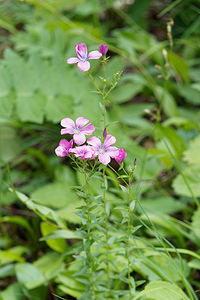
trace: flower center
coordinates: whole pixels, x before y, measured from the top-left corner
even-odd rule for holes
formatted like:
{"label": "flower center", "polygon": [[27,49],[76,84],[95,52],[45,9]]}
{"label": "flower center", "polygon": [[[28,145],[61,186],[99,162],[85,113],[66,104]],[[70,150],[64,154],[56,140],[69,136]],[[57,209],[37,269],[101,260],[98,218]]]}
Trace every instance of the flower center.
{"label": "flower center", "polygon": [[100,154],[104,153],[106,151],[102,148],[100,148],[99,151]]}
{"label": "flower center", "polygon": [[87,56],[83,57],[85,56],[81,56],[79,59],[82,61],[87,61]]}
{"label": "flower center", "polygon": [[79,128],[75,128],[74,130],[74,134],[78,134],[80,131],[80,129]]}

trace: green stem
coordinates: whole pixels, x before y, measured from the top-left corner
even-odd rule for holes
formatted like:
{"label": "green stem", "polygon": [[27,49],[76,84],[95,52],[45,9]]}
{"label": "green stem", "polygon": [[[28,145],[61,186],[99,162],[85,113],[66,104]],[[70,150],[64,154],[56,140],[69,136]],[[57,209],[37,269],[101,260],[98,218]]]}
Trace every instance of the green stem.
{"label": "green stem", "polygon": [[90,208],[91,204],[89,194],[89,188],[88,177],[86,171],[86,164],[85,167],[85,189],[86,197],[87,215],[87,225],[88,243],[88,248],[86,251],[88,250],[88,253],[86,253],[88,257],[90,273],[90,277],[92,293],[93,299],[96,300],[94,283],[93,268],[93,259],[91,249],[91,242],[92,238],[91,235],[91,231],[90,227],[91,223],[90,212]]}
{"label": "green stem", "polygon": [[129,179],[128,194],[128,224],[127,237],[126,242],[127,246],[125,251],[126,251],[127,264],[128,272],[128,277],[129,293],[129,298],[130,300],[132,299],[131,296],[131,263],[129,257],[130,245],[131,229],[131,207],[130,209],[131,202],[131,198],[130,191],[131,193],[130,185],[130,181]]}
{"label": "green stem", "polygon": [[119,173],[113,168],[109,165],[108,166],[120,179],[124,182],[127,187],[129,186],[129,185]]}
{"label": "green stem", "polygon": [[105,58],[105,54],[104,57],[103,63],[104,75],[104,83],[102,96],[102,100],[104,108],[104,129],[106,126],[106,104],[105,99],[106,101],[106,96],[105,92],[106,90],[107,80],[106,76],[107,78],[106,66],[106,62],[107,62]]}
{"label": "green stem", "polygon": [[95,79],[89,71],[88,73],[89,77],[97,91],[98,91],[98,93],[102,94],[102,92],[98,86],[97,85]]}
{"label": "green stem", "polygon": [[106,254],[106,264],[107,282],[107,288],[110,292],[110,275],[109,258],[109,246],[108,241],[109,237],[108,226],[108,215],[106,211],[106,189],[105,180],[106,166],[103,170],[103,180],[104,184],[103,199],[104,205],[105,223],[105,236]]}

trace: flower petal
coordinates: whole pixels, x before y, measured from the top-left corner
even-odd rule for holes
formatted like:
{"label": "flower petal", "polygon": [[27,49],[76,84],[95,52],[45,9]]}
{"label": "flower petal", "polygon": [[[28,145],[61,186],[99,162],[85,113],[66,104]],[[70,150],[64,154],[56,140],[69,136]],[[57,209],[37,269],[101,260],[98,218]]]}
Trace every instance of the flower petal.
{"label": "flower petal", "polygon": [[59,146],[55,149],[55,152],[58,157],[63,157],[67,155],[68,153],[69,152],[65,150],[67,149],[63,148],[65,147]]}
{"label": "flower petal", "polygon": [[75,129],[75,124],[73,120],[69,118],[64,118],[66,119],[62,119],[61,122],[61,126],[68,128],[72,128]]}
{"label": "flower petal", "polygon": [[90,138],[87,140],[87,142],[88,144],[93,146],[93,147],[97,149],[101,148],[101,143],[100,139],[94,136]]}
{"label": "flower petal", "polygon": [[69,142],[65,139],[61,139],[59,143],[59,147],[60,146],[66,149],[67,151],[72,148],[73,144],[73,140],[72,138]]}
{"label": "flower petal", "polygon": [[88,119],[81,117],[80,117],[76,119],[76,126],[77,128],[81,128],[86,125],[89,121]]}
{"label": "flower petal", "polygon": [[90,123],[84,127],[80,129],[80,132],[86,135],[90,135],[93,134],[94,130],[95,132],[95,126],[92,124]]}
{"label": "flower petal", "polygon": [[87,61],[79,61],[77,65],[78,69],[83,72],[88,71],[90,68],[90,63]]}
{"label": "flower petal", "polygon": [[80,132],[78,133],[73,135],[73,138],[76,144],[80,145],[84,144],[84,143],[86,140],[85,135]]}
{"label": "flower petal", "polygon": [[82,43],[77,44],[79,45],[75,45],[76,55],[77,53],[78,58],[83,59],[81,58],[86,59],[87,57],[87,48],[86,44]]}
{"label": "flower petal", "polygon": [[120,163],[126,158],[127,154],[125,150],[123,149],[119,149],[119,154],[115,157],[114,157],[117,162]]}
{"label": "flower petal", "polygon": [[116,142],[116,138],[113,136],[109,134],[108,134],[105,139],[104,144],[103,142],[103,146],[105,149],[111,146]]}
{"label": "flower petal", "polygon": [[67,59],[67,63],[70,64],[78,63],[80,60],[79,59],[75,57],[70,57],[72,58]]}
{"label": "flower petal", "polygon": [[61,139],[59,143],[59,146],[61,146],[65,148],[68,148],[68,144],[69,142],[65,139]]}
{"label": "flower petal", "polygon": [[74,134],[74,129],[70,128],[69,129],[67,128],[63,129],[61,129],[61,135],[68,134]]}
{"label": "flower petal", "polygon": [[111,157],[117,159],[115,158],[119,156],[119,152],[120,152],[118,148],[116,147],[109,147],[106,149],[106,153]]}
{"label": "flower petal", "polygon": [[103,153],[98,155],[98,158],[101,163],[105,165],[107,165],[111,160],[109,155],[105,152]]}
{"label": "flower petal", "polygon": [[102,55],[102,53],[101,53],[97,50],[93,51],[91,51],[88,55],[87,59],[99,59]]}
{"label": "flower petal", "polygon": [[69,148],[70,150],[73,146],[73,144],[74,140],[72,138],[69,142]]}

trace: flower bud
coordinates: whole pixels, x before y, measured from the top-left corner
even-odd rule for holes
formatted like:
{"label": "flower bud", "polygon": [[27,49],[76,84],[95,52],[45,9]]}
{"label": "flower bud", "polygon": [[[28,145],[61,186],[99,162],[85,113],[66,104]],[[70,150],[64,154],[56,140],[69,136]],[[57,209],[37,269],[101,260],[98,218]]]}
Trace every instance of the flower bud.
{"label": "flower bud", "polygon": [[108,51],[108,47],[106,46],[104,45],[106,44],[101,44],[103,45],[99,46],[99,49],[102,54],[102,55],[106,55],[107,51]]}
{"label": "flower bud", "polygon": [[105,128],[103,132],[103,137],[105,138],[107,135],[107,129]]}

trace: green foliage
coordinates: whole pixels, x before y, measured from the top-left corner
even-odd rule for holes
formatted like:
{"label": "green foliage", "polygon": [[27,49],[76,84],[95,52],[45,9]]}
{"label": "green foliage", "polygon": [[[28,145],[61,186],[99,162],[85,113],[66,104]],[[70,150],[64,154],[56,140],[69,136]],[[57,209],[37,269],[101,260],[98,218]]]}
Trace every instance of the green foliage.
{"label": "green foliage", "polygon": [[[89,299],[88,289],[91,283],[88,265],[93,264],[94,285],[98,299],[129,299],[128,285],[135,299],[183,299],[197,300],[200,286],[196,276],[200,268],[199,245],[199,210],[196,206],[200,196],[199,181],[200,171],[199,148],[200,144],[199,127],[200,84],[198,35],[200,23],[197,16],[198,9],[195,1],[175,1],[169,5],[152,1],[139,1],[119,7],[119,1],[108,0],[103,2],[82,0],[70,1],[30,1],[25,2],[8,0],[0,3],[1,48],[0,75],[0,229],[0,268],[1,300],[46,300],[54,294],[58,298]],[[95,174],[89,173],[89,203],[88,205],[84,174],[73,170],[74,165],[65,159],[55,157],[54,150],[59,141],[59,121],[65,117],[75,118],[81,116],[88,118],[96,127],[95,135],[100,136],[103,122],[102,109],[98,102],[99,96],[85,73],[81,73],[75,65],[66,65],[66,59],[75,55],[74,43],[85,42],[90,50],[94,50],[103,42],[108,45],[110,58],[107,64],[107,77],[112,82],[114,73],[125,71],[120,81],[106,99],[108,124],[107,131],[117,137],[117,147],[125,148],[128,154],[124,166],[126,172],[133,168],[135,156],[137,160],[129,201],[129,193],[123,182],[127,177],[114,161],[111,165],[114,169],[106,169],[107,181],[102,182],[102,169]],[[172,48],[168,44],[164,21],[169,17],[173,17],[172,37],[176,37]],[[91,61],[92,71],[97,77],[97,82],[101,87],[103,71],[96,61]],[[108,296],[107,280],[108,264],[110,274],[111,290]],[[89,239],[86,227],[90,222],[91,235]],[[153,15],[166,17],[160,21],[153,19]],[[11,173],[8,177],[6,163],[10,163]],[[105,225],[106,217],[108,222],[107,235],[105,239]],[[92,221],[84,224],[87,213]],[[105,187],[106,206],[103,200]],[[165,47],[167,55],[162,54]]]}

